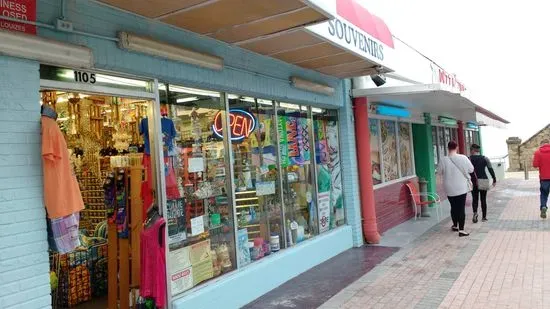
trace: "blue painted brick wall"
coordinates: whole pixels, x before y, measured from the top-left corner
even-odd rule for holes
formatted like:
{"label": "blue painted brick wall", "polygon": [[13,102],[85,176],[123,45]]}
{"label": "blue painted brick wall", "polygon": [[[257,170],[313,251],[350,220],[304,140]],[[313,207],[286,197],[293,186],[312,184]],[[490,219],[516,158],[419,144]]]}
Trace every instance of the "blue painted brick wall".
{"label": "blue painted brick wall", "polygon": [[42,200],[42,172],[40,150],[40,119],[38,63],[12,58],[0,56],[0,309],[26,309],[51,308],[49,277],[49,267],[45,212]]}
{"label": "blue painted brick wall", "polygon": [[342,92],[344,106],[340,110],[339,118],[340,122],[340,136],[342,149],[341,153],[343,181],[347,223],[352,227],[353,242],[355,247],[363,245],[363,238],[362,233],[359,191],[358,174],[355,138],[354,119],[351,99],[348,92],[351,88],[351,82],[347,80],[343,82],[345,91]]}

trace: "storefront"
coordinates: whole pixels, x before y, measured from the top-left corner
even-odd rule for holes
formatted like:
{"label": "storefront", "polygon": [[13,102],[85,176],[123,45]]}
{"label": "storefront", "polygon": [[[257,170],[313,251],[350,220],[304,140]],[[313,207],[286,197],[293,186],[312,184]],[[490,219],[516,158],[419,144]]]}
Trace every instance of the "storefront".
{"label": "storefront", "polygon": [[[437,165],[441,158],[448,155],[447,144],[452,140],[459,142],[462,154],[474,143],[479,143],[478,112],[483,112],[487,118],[491,118],[495,122],[507,123],[503,119],[486,110],[480,108],[467,97],[451,90],[445,85],[441,83],[398,86],[393,85],[378,87],[361,79],[354,79],[353,93],[356,117],[356,133],[358,148],[362,144],[370,150],[364,155],[358,155],[358,161],[366,175],[372,175],[372,207],[368,203],[362,205],[364,213],[369,213],[369,205],[374,211],[374,218],[366,228],[370,230],[376,243],[376,235],[371,231],[375,228],[381,233],[415,216],[410,199],[410,193],[404,184],[411,182],[418,187],[418,180],[425,180],[429,191],[438,193],[444,197],[441,178],[437,173]],[[361,125],[364,117],[368,117],[368,126]],[[369,159],[368,166],[361,163],[365,158]],[[373,241],[367,237],[367,241]],[[428,214],[423,211],[422,215]]]}
{"label": "storefront", "polygon": [[[388,70],[381,58],[391,58],[391,49],[357,27],[364,40],[353,53],[300,25],[321,22],[330,33],[330,19],[353,1],[339,1],[340,11],[323,1],[290,1],[270,7],[236,8],[221,3],[189,8],[158,7],[156,12],[139,11],[137,6],[122,7],[138,16],[97,2],[66,2],[38,0],[37,16],[22,25],[36,27],[36,37],[1,30],[0,69],[0,106],[1,112],[0,141],[5,159],[0,166],[1,191],[0,212],[3,218],[14,217],[16,222],[2,221],[2,272],[9,276],[6,284],[29,287],[17,291],[2,305],[7,308],[65,307],[88,301],[123,309],[140,301],[138,289],[154,279],[161,283],[153,298],[165,307],[180,308],[240,307],[291,278],[349,248],[362,244],[354,132],[349,94],[350,82],[340,78]],[[70,159],[85,208],[80,214],[81,233],[79,250],[63,253],[48,250],[41,162],[40,106],[57,112],[56,127],[66,144]],[[209,27],[181,22],[206,13],[233,9],[235,16]],[[71,29],[59,30],[49,22],[58,18],[72,22]],[[258,27],[256,13],[280,22]],[[143,253],[157,252],[159,261],[152,269]],[[320,53],[306,62],[299,56],[312,47]],[[285,25],[289,13],[296,25]],[[5,18],[4,23],[21,24]],[[50,291],[50,275],[55,285]]]}

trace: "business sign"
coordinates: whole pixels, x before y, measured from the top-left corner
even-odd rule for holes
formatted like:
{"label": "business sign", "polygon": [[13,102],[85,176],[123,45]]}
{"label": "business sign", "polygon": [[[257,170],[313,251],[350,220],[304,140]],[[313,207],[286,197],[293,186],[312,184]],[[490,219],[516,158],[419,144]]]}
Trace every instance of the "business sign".
{"label": "business sign", "polygon": [[431,65],[432,73],[432,79],[433,83],[438,83],[449,89],[451,92],[460,93],[464,92],[467,90],[464,84],[457,79],[455,74],[448,73],[440,67],[432,63]]}
{"label": "business sign", "polygon": [[[393,39],[389,30],[385,31],[378,31],[378,27],[383,27],[387,28],[381,19],[371,14],[361,5],[352,0],[337,0],[337,13],[334,19],[318,24],[306,27],[306,30],[342,48],[370,61],[385,67],[389,67],[388,62],[392,57],[393,51]],[[378,37],[369,33],[379,33]]]}
{"label": "business sign", "polygon": [[[36,0],[0,0],[0,15],[6,18],[32,22],[36,22]],[[5,29],[5,30],[21,32],[31,34],[36,34],[36,26],[10,20],[0,19],[0,29]]]}
{"label": "business sign", "polygon": [[[231,141],[241,141],[246,138],[255,130],[256,126],[256,120],[254,116],[250,113],[244,110],[238,109],[231,109],[229,112],[229,126],[231,133]],[[212,128],[213,133],[220,138],[223,138],[223,125],[222,118],[223,112],[219,111],[215,116]]]}

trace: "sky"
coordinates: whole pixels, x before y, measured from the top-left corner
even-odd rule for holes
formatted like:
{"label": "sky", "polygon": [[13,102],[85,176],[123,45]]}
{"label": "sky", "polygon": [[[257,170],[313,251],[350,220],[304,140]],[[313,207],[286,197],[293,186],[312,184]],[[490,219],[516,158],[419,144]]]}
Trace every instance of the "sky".
{"label": "sky", "polygon": [[502,156],[507,154],[506,137],[517,136],[525,140],[550,123],[550,105],[546,96],[550,87],[547,76],[550,71],[550,43],[545,40],[550,33],[550,19],[545,18],[549,7],[544,0],[525,0],[521,1],[471,0],[454,1],[448,0],[361,0],[370,12],[384,19],[393,34],[433,60],[449,72],[455,73],[477,100],[475,103],[487,108],[511,122],[507,129],[482,128],[484,153],[490,157]]}

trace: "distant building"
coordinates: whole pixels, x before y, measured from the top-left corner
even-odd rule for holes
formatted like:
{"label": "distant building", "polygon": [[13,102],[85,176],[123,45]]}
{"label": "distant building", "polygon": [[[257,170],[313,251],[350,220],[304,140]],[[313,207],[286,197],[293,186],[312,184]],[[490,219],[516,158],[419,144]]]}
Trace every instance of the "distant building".
{"label": "distant building", "polygon": [[550,124],[545,127],[539,131],[530,138],[524,142],[518,137],[511,137],[507,139],[509,160],[509,171],[520,171],[524,169],[524,165],[525,163],[530,170],[535,170],[532,166],[533,154],[539,147],[541,143],[544,139],[550,139]]}

